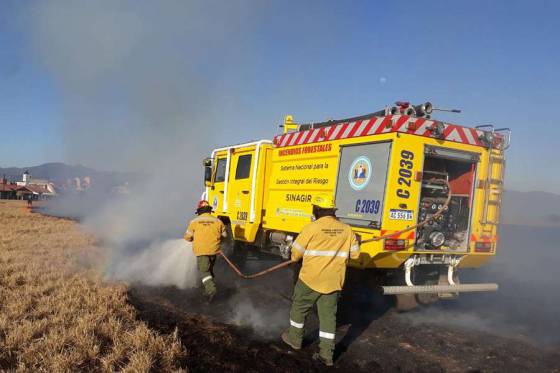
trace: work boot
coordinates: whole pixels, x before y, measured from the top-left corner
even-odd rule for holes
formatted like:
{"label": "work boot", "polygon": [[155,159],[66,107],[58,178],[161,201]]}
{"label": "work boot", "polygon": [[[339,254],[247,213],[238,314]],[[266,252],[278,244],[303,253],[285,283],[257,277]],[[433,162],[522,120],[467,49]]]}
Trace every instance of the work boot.
{"label": "work boot", "polygon": [[288,345],[293,349],[296,350],[300,350],[302,346],[294,344],[290,339],[288,331],[284,331],[281,336],[282,341]]}
{"label": "work boot", "polygon": [[326,366],[330,367],[334,365],[332,358],[326,358],[322,356],[318,353],[314,353],[312,357],[313,359],[324,364]]}
{"label": "work boot", "polygon": [[214,293],[207,294],[206,297],[206,302],[207,304],[211,304],[214,299],[216,295],[216,292],[212,292]]}

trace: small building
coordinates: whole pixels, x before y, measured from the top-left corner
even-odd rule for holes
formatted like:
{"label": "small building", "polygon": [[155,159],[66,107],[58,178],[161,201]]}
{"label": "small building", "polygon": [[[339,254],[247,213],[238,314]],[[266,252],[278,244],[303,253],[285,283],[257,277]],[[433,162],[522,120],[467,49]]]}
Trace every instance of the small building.
{"label": "small building", "polygon": [[16,193],[17,199],[22,200],[28,200],[30,199],[35,200],[39,200],[38,195],[34,195],[33,191],[32,191],[25,186],[18,186],[16,190]]}
{"label": "small building", "polygon": [[15,183],[9,183],[5,176],[2,178],[0,186],[0,199],[40,200],[49,199],[57,194],[53,183],[46,180],[31,179],[31,176],[27,170],[23,175],[22,180]]}
{"label": "small building", "polygon": [[53,183],[47,180],[38,179],[32,178],[31,174],[26,170],[22,176],[22,181],[17,183],[20,188],[19,190],[21,195],[28,195],[30,192],[35,200],[42,199],[47,199],[53,197],[57,195],[55,187]]}
{"label": "small building", "polygon": [[31,181],[31,176],[28,170],[27,170],[23,173],[22,177],[22,181],[18,181],[15,183],[19,186],[24,186],[28,185]]}
{"label": "small building", "polygon": [[17,184],[11,183],[9,183],[5,177],[6,176],[4,176],[1,181],[0,186],[0,199],[17,199],[17,188],[18,188]]}
{"label": "small building", "polygon": [[52,195],[46,187],[39,185],[29,184],[31,185],[17,187],[16,193],[17,195],[17,199],[27,200],[31,199],[32,200],[43,200],[52,197]]}

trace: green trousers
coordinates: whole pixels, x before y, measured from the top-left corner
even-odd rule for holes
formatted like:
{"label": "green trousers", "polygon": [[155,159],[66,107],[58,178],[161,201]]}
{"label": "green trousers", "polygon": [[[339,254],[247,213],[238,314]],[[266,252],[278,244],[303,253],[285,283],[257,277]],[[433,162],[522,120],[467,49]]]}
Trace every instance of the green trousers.
{"label": "green trousers", "polygon": [[202,283],[204,287],[204,294],[207,296],[213,296],[216,292],[216,286],[214,280],[213,268],[216,260],[216,255],[202,255],[197,257],[197,264],[198,270],[200,274]]}
{"label": "green trousers", "polygon": [[337,307],[340,291],[336,291],[328,294],[323,294],[315,291],[308,287],[305,283],[298,279],[294,289],[292,307],[290,313],[290,320],[289,337],[292,343],[301,347],[304,331],[304,327],[305,319],[312,307],[317,304],[318,315],[319,319],[320,354],[324,359],[332,360],[334,351],[335,343],[336,319]]}

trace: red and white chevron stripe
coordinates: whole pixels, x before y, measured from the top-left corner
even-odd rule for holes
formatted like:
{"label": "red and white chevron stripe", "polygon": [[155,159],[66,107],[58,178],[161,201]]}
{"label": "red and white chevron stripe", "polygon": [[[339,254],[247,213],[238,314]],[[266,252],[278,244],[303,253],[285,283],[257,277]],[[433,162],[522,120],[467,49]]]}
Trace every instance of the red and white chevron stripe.
{"label": "red and white chevron stripe", "polygon": [[[402,115],[390,115],[382,117],[374,117],[369,119],[350,122],[346,122],[331,126],[283,134],[274,137],[274,142],[277,147],[282,147],[298,145],[349,138],[374,135],[391,132],[400,132],[410,134],[430,137],[432,132],[430,129],[435,125],[436,121]],[[442,138],[444,140],[451,141],[480,146],[484,146],[478,137],[484,135],[483,131],[451,124],[442,123],[444,127]]]}

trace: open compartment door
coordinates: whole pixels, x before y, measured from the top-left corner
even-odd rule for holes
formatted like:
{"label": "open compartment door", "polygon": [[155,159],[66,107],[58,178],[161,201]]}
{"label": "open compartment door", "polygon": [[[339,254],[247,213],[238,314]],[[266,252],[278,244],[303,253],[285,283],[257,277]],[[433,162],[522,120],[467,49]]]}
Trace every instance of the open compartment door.
{"label": "open compartment door", "polygon": [[416,249],[421,250],[439,250],[449,252],[467,252],[469,243],[475,178],[479,158],[479,154],[431,146],[426,146],[422,177],[422,188],[419,206],[419,213],[418,222],[428,219],[440,209],[447,198],[447,192],[443,186],[436,184],[428,183],[432,179],[442,179],[448,181],[451,187],[452,198],[447,210],[440,216],[423,227],[418,229],[417,234]]}

